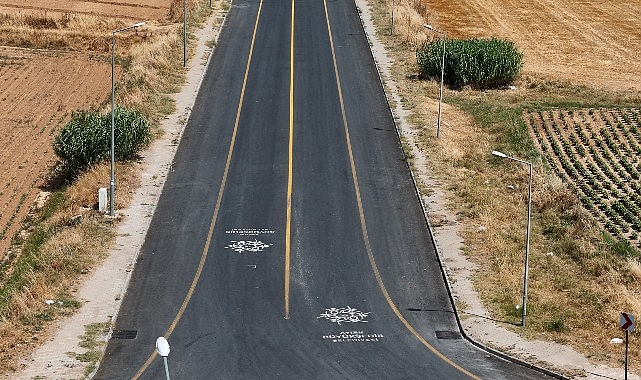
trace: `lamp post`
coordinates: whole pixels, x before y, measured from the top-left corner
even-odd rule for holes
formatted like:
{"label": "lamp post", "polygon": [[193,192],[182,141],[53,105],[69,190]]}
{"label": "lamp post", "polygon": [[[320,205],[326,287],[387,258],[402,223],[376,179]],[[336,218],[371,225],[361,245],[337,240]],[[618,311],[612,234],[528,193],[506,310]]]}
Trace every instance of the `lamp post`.
{"label": "lamp post", "polygon": [[392,0],[391,17],[391,30],[390,35],[393,35],[394,33],[394,16],[395,4],[394,0]]}
{"label": "lamp post", "polygon": [[445,57],[446,41],[446,34],[443,32],[436,29],[429,24],[424,24],[424,27],[442,35],[443,45],[442,57],[441,68],[441,77],[439,97],[438,111],[437,122],[437,139],[440,135],[441,117],[441,108],[443,92],[444,74]]}
{"label": "lamp post", "polygon": [[187,15],[186,4],[186,0],[183,0],[183,66],[185,69],[186,65],[186,53],[187,47],[186,49],[187,41]]}
{"label": "lamp post", "polygon": [[142,26],[146,23],[140,22],[133,25],[116,30],[112,32],[112,45],[111,80],[111,144],[110,142],[111,158],[110,183],[110,191],[109,195],[110,201],[110,216],[114,216],[114,209],[115,204],[114,200],[115,176],[115,130],[114,114],[115,102],[115,34],[130,29]]}
{"label": "lamp post", "polygon": [[532,163],[527,161],[511,157],[499,151],[492,151],[492,155],[502,158],[504,158],[528,165],[529,167],[528,196],[527,220],[526,239],[526,249],[525,254],[524,275],[523,296],[522,307],[522,319],[521,323],[524,328],[526,326],[527,306],[528,277],[529,248],[531,217],[531,200],[532,178]]}
{"label": "lamp post", "polygon": [[159,355],[163,357],[165,372],[166,376],[166,380],[170,380],[167,358],[170,352],[170,347],[168,341],[163,337],[158,337],[156,343],[156,349]]}

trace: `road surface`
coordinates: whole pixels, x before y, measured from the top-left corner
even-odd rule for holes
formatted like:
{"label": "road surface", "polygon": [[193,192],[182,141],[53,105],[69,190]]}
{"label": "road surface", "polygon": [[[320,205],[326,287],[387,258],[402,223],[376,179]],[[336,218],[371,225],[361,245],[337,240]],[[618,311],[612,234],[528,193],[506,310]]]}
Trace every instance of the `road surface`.
{"label": "road surface", "polygon": [[164,379],[164,364],[153,348],[157,337],[164,335],[172,346],[168,361],[172,379],[391,379],[544,378],[541,374],[487,354],[461,338],[443,276],[354,3],[348,0],[237,0],[233,4],[190,117],[116,321],[115,330],[95,379]]}

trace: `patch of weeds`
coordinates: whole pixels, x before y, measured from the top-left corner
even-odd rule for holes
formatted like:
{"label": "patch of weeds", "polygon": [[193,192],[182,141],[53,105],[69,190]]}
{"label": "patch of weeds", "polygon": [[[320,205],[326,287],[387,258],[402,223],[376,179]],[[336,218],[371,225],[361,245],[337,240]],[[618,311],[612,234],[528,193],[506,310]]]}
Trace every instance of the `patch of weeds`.
{"label": "patch of weeds", "polygon": [[52,193],[40,212],[40,221],[44,221],[48,219],[64,206],[66,199],[65,190],[55,191],[57,192]]}
{"label": "patch of weeds", "polygon": [[628,240],[614,238],[609,234],[603,231],[602,236],[602,241],[605,246],[610,253],[624,258],[638,258],[640,255],[639,250],[633,246],[631,244]]}
{"label": "patch of weeds", "polygon": [[511,299],[505,298],[499,302],[500,308],[502,311],[504,316],[507,320],[506,322],[514,324],[521,322],[522,312],[521,305],[516,303]]}
{"label": "patch of weeds", "polygon": [[573,238],[566,235],[557,237],[559,240],[553,245],[553,249],[555,253],[566,256],[576,262],[581,262],[585,255],[581,248]]}
{"label": "patch of weeds", "polygon": [[0,290],[0,312],[3,312],[6,308],[10,299],[14,292],[19,291],[27,286],[29,273],[40,268],[40,261],[38,255],[40,247],[46,240],[50,236],[49,232],[40,228],[36,228],[26,240],[23,248],[23,252],[14,269],[14,270],[6,281],[4,285]]}
{"label": "patch of weeds", "polygon": [[51,313],[47,312],[42,312],[44,313],[39,313],[35,315],[36,318],[43,321],[48,322],[54,320],[54,316]]}
{"label": "patch of weeds", "polygon": [[[28,285],[29,275],[32,271],[36,271],[41,267],[40,248],[51,236],[53,232],[40,223],[31,232],[23,241],[22,238],[13,240],[22,242],[22,254],[16,263],[14,269],[6,280],[0,291],[0,314],[5,310],[12,296],[15,292],[20,291]],[[53,194],[45,204],[39,214],[37,220],[42,222],[49,218],[63,206],[65,198],[64,192],[60,191]],[[33,223],[34,219],[28,219],[27,222]],[[30,227],[24,225],[23,228],[26,229]]]}
{"label": "patch of weeds", "polygon": [[532,161],[539,155],[530,136],[527,127],[522,118],[523,108],[512,106],[502,99],[485,97],[482,101],[478,99],[463,95],[447,97],[448,102],[459,107],[474,118],[475,122],[491,133],[499,138],[497,149],[509,152],[521,152],[526,156],[522,158]]}
{"label": "patch of weeds", "polygon": [[548,320],[544,321],[543,324],[545,331],[551,332],[562,333],[568,333],[570,330],[569,326],[567,326],[564,316],[558,316]]}
{"label": "patch of weeds", "polygon": [[590,309],[594,311],[600,311],[605,310],[606,306],[606,297],[601,293],[588,289],[583,289],[585,290],[571,292],[575,298],[581,301],[581,304],[589,305]]}
{"label": "patch of weeds", "polygon": [[79,354],[72,352],[68,352],[67,355],[74,357],[80,362],[87,363],[87,367],[85,369],[85,375],[87,376],[95,370],[98,363],[102,357],[103,351],[102,349],[106,342],[103,338],[108,332],[111,325],[109,321],[102,323],[93,323],[85,326],[85,334],[79,338],[81,339],[79,346],[87,350],[86,352]]}

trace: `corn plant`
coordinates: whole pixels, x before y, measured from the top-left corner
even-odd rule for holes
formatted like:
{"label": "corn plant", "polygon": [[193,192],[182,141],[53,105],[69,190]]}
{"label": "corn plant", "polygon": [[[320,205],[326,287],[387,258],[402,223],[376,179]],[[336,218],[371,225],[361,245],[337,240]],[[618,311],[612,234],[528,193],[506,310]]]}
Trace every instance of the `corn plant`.
{"label": "corn plant", "polygon": [[[96,111],[75,111],[71,119],[54,139],[54,151],[64,166],[71,174],[75,174],[95,164],[110,158],[111,150],[111,114],[101,114]],[[114,111],[114,133],[115,159],[122,161],[131,160],[150,142],[151,133],[145,116],[136,110],[117,107]]]}
{"label": "corn plant", "polygon": [[[474,39],[464,40],[452,39],[446,41],[445,54],[444,82],[453,88],[461,88],[467,86],[478,89],[501,88],[512,83],[522,68],[522,55],[512,41],[494,38],[490,39]],[[417,62],[421,76],[428,78],[440,77],[442,65],[442,41],[438,40],[426,44],[417,50]]]}

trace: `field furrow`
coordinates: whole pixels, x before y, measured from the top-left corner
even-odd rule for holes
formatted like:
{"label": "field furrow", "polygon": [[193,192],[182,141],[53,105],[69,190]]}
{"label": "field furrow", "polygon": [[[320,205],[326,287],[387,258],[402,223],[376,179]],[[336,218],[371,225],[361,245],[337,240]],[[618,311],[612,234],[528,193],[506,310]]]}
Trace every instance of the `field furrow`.
{"label": "field furrow", "polygon": [[110,94],[111,78],[110,64],[105,60],[92,59],[89,55],[73,53],[41,54],[22,49],[0,48],[0,57],[9,57],[4,61],[19,62],[19,64],[0,66],[0,82],[8,83],[0,91],[0,107],[6,110],[0,117],[0,172],[4,174],[0,178],[0,252],[6,252],[12,238],[19,229],[20,223],[45,183],[47,173],[55,162],[55,158],[51,144],[57,131],[68,118],[73,110],[94,107],[104,103]]}
{"label": "field furrow", "polygon": [[641,231],[641,203],[640,186],[641,168],[637,155],[641,149],[639,139],[637,110],[597,110],[592,109],[577,111],[548,111],[526,112],[523,118],[528,126],[535,143],[551,167],[559,177],[577,196],[585,208],[592,213],[608,231],[617,236],[628,239],[637,246],[641,246],[639,235]]}
{"label": "field furrow", "polygon": [[169,8],[171,4],[171,0],[164,0],[156,1],[148,0],[126,1],[101,1],[97,0],[81,1],[68,1],[62,2],[54,0],[35,1],[31,0],[20,1],[12,0],[0,1],[0,11],[12,13],[21,12],[41,13],[78,14],[134,20],[161,20],[168,16]]}

